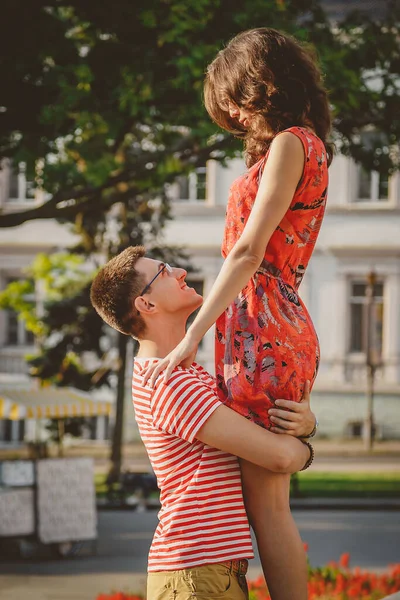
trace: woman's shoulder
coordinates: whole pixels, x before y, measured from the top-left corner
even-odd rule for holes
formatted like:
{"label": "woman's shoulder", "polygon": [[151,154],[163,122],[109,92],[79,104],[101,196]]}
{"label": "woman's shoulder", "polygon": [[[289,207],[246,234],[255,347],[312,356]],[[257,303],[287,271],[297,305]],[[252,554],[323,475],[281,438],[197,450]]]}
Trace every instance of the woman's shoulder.
{"label": "woman's shoulder", "polygon": [[321,160],[323,163],[327,155],[326,154],[325,144],[313,130],[307,127],[298,126],[294,126],[284,130],[279,133],[287,133],[292,134],[302,143],[307,162],[314,162],[313,157],[320,167]]}
{"label": "woman's shoulder", "polygon": [[286,134],[289,133],[301,139],[302,142],[308,145],[318,143],[323,144],[322,140],[321,140],[313,129],[303,126],[293,126],[280,131],[275,138],[282,134]]}

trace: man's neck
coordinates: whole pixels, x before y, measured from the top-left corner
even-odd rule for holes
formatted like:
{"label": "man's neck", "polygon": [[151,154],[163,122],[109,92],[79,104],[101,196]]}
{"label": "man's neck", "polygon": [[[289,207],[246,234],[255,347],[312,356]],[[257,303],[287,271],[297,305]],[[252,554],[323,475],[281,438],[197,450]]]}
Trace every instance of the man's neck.
{"label": "man's neck", "polygon": [[148,327],[146,334],[146,339],[140,341],[140,348],[137,356],[141,358],[163,358],[173,350],[181,341],[185,334],[185,326],[186,320],[173,323],[169,320],[167,325],[164,323],[153,323],[151,327]]}

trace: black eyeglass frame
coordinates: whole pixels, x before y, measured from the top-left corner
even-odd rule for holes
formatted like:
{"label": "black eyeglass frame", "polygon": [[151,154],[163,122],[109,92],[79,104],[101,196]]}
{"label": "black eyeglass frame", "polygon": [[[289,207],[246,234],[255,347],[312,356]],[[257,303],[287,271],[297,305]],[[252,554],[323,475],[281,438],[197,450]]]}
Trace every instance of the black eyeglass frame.
{"label": "black eyeglass frame", "polygon": [[170,273],[172,272],[172,268],[168,263],[164,263],[164,265],[159,270],[155,276],[152,279],[143,289],[139,296],[143,296],[148,290],[156,279],[161,274],[166,270]]}

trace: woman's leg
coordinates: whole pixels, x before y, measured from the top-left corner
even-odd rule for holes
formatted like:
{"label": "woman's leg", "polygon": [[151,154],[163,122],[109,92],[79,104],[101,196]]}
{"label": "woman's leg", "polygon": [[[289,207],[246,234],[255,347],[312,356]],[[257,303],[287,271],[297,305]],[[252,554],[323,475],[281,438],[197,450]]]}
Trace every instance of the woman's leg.
{"label": "woman's leg", "polygon": [[245,503],[249,520],[255,534],[264,574],[272,600],[307,600],[307,565],[305,551],[296,525],[291,514],[289,505],[290,475],[273,473],[246,461],[241,459],[242,480]]}

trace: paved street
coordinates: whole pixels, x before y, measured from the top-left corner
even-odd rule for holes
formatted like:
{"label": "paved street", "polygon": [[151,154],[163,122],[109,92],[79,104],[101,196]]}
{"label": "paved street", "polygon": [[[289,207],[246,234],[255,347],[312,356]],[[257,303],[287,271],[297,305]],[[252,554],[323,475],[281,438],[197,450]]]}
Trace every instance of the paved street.
{"label": "paved street", "polygon": [[[137,591],[144,590],[146,558],[157,518],[155,512],[105,511],[99,513],[99,537],[96,555],[90,555],[90,547],[85,547],[78,558],[67,560],[54,560],[44,554],[40,560],[7,562],[2,558],[0,566],[0,600],[21,600],[29,590],[29,600],[95,600],[96,593],[119,589]],[[350,552],[352,565],[380,571],[391,563],[400,562],[400,512],[366,511],[361,512],[347,511],[295,511],[294,515],[304,541],[308,542],[310,560],[313,565],[322,565],[331,560],[338,559],[341,553]],[[259,560],[255,559],[251,564],[250,576],[257,576],[261,570]]]}

